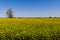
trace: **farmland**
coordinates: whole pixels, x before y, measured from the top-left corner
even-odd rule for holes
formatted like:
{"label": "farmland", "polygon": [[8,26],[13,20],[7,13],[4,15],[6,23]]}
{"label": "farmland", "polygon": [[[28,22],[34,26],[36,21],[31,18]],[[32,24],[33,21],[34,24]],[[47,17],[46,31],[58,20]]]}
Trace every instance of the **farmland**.
{"label": "farmland", "polygon": [[60,18],[10,18],[12,19],[8,18],[0,18],[0,40],[60,40]]}

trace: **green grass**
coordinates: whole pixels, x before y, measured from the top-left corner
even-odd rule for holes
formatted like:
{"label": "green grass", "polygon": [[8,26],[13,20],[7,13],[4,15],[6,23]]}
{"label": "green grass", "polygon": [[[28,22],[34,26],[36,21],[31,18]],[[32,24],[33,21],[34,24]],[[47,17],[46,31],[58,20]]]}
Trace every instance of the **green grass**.
{"label": "green grass", "polygon": [[0,18],[0,40],[60,40],[60,18],[11,18],[13,19],[5,18]]}

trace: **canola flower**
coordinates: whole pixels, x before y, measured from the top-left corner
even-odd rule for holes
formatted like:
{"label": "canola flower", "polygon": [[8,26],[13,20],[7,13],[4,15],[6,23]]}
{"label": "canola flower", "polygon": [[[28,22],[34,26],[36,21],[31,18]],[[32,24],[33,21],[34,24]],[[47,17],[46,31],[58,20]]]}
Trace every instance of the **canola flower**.
{"label": "canola flower", "polygon": [[13,18],[11,19],[7,18],[3,19],[5,18],[0,18],[0,40],[60,40],[60,19],[58,18]]}

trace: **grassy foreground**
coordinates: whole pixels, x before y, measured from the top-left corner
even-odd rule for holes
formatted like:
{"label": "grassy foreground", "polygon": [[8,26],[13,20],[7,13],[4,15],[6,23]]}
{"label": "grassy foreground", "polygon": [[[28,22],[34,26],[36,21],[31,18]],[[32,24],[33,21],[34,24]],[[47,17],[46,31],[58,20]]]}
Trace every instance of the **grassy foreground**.
{"label": "grassy foreground", "polygon": [[60,40],[60,19],[58,18],[19,18],[21,19],[17,18],[8,19],[6,18],[7,19],[1,18],[0,21],[0,40]]}

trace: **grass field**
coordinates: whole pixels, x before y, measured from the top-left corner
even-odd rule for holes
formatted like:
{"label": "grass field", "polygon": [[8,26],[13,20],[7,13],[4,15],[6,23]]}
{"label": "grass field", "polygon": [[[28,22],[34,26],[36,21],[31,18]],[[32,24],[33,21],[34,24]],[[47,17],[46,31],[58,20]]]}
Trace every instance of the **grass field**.
{"label": "grass field", "polygon": [[60,18],[11,18],[13,19],[5,18],[0,18],[0,40],[60,40]]}

